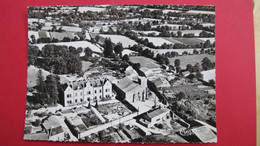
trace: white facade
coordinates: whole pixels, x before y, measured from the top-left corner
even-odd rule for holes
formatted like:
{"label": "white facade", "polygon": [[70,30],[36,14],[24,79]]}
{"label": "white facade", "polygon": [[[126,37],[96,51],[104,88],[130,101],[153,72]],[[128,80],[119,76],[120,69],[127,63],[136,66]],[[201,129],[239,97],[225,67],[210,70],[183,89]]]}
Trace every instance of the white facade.
{"label": "white facade", "polygon": [[99,101],[103,99],[105,100],[109,99],[113,99],[114,97],[112,90],[112,84],[107,80],[95,80],[91,81],[87,80],[88,81],[78,81],[71,83],[67,83],[67,86],[64,91],[64,106],[69,106],[83,104],[87,104],[90,102],[95,102],[96,100]]}

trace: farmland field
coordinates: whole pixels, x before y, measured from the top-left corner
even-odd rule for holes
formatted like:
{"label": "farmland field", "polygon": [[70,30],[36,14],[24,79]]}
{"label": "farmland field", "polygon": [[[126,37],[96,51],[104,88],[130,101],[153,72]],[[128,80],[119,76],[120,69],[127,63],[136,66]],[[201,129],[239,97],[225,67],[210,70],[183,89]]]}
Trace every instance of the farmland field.
{"label": "farmland field", "polygon": [[138,43],[135,42],[135,41],[128,38],[124,36],[118,35],[106,35],[103,34],[99,36],[105,38],[110,38],[113,43],[116,44],[120,42],[121,42],[123,47],[126,48],[130,47],[128,46],[132,46]]}
{"label": "farmland field", "polygon": [[89,7],[80,7],[79,6],[78,11],[82,13],[84,12],[91,11],[98,12],[105,11],[105,8]]}
{"label": "farmland field", "polygon": [[136,52],[128,49],[124,49],[122,52],[122,55],[123,57],[126,53],[128,56],[132,53],[138,53]]}
{"label": "farmland field", "polygon": [[197,55],[192,55],[178,56],[173,58],[169,58],[170,64],[173,65],[174,65],[174,61],[177,59],[179,59],[181,63],[180,62],[180,67],[183,69],[185,69],[187,64],[195,65],[197,62],[201,64],[201,60],[202,61],[204,57],[208,57],[209,58],[211,62],[215,62],[215,57],[214,55],[204,54],[201,54]]}
{"label": "farmland field", "polygon": [[212,44],[213,43],[215,42],[215,38],[198,38],[200,40],[205,41],[209,40]]}
{"label": "farmland field", "polygon": [[66,37],[71,38],[69,39],[73,39],[75,36],[73,33],[69,32],[61,32],[63,33],[57,32],[50,32],[50,34],[51,38],[55,38],[59,40],[60,41],[61,41]]}
{"label": "farmland field", "polygon": [[78,27],[66,26],[62,26],[62,29],[69,32],[81,32],[82,30],[82,29]]}
{"label": "farmland field", "polygon": [[151,42],[156,46],[160,46],[165,43],[168,44],[173,44],[173,43],[169,41],[164,39],[161,37],[143,37],[141,38],[146,39],[147,38],[149,42]]}
{"label": "farmland field", "polygon": [[[37,74],[39,70],[40,69],[36,67],[31,65],[31,66],[28,67],[27,72],[27,87],[32,87],[36,86]],[[42,71],[43,76],[45,79],[47,75],[48,77],[49,73],[50,75],[51,73],[43,69],[41,69]]]}
{"label": "farmland field", "polygon": [[208,11],[194,10],[190,10],[185,13],[201,14],[214,14],[215,16],[215,11]]}
{"label": "farmland field", "polygon": [[216,25],[212,23],[211,23],[204,23],[200,25],[203,25],[204,27],[209,26],[207,27],[214,26]]}
{"label": "farmland field", "polygon": [[206,81],[208,81],[212,79],[215,80],[215,74],[216,76],[215,69],[211,69],[213,70],[202,71],[201,73],[203,74],[203,79]]}
{"label": "farmland field", "polygon": [[196,38],[171,38],[173,39],[181,42],[188,45],[195,45],[200,43],[204,43],[205,42],[201,40]]}
{"label": "farmland field", "polygon": [[182,42],[175,39],[171,37],[164,37],[164,39],[166,39],[168,41],[172,42],[173,44],[177,43],[180,44],[184,44]]}
{"label": "farmland field", "polygon": [[136,63],[140,63],[141,67],[146,67],[150,69],[156,68],[160,68],[160,65],[159,65],[153,60],[152,59],[141,56],[131,56],[133,57],[129,57],[131,62]]}

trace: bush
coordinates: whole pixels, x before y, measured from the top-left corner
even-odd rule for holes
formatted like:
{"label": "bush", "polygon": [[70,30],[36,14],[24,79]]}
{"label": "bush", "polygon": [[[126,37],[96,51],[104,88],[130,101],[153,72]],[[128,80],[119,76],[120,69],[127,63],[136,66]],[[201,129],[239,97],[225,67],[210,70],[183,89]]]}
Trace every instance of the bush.
{"label": "bush", "polygon": [[37,127],[40,126],[41,122],[41,120],[40,119],[36,119],[33,124],[33,125]]}

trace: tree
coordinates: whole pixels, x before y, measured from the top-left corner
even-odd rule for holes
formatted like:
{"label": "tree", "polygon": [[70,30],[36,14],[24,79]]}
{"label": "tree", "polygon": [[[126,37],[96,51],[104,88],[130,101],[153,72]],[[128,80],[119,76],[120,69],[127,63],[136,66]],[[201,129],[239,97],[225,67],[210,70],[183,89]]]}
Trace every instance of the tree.
{"label": "tree", "polygon": [[105,52],[103,52],[105,57],[111,57],[113,53],[112,43],[109,37],[109,39],[106,38],[105,40],[104,51]]}
{"label": "tree", "polygon": [[203,80],[203,74],[200,72],[196,72],[196,75],[195,75],[197,79],[199,79]]}
{"label": "tree", "polygon": [[45,98],[48,97],[47,91],[47,87],[44,81],[44,79],[43,75],[42,70],[39,70],[37,74],[37,78],[36,83],[37,83],[36,88],[37,93],[36,96],[37,101],[41,103],[42,104],[46,103],[45,102]]}
{"label": "tree", "polygon": [[39,51],[39,48],[37,46],[33,46],[29,45],[28,48],[28,65],[34,65],[37,60],[38,55]]}
{"label": "tree", "polygon": [[210,81],[209,79],[209,84],[212,86],[216,85],[215,84],[215,82],[212,78]]}
{"label": "tree", "polygon": [[175,59],[174,63],[175,65],[175,67],[180,67],[180,63],[181,63],[179,59]]}
{"label": "tree", "polygon": [[98,44],[100,37],[98,34],[95,38],[95,40]]}
{"label": "tree", "polygon": [[47,88],[47,91],[49,95],[48,97],[50,97],[46,100],[48,104],[56,104],[58,100],[58,93],[59,95],[58,91],[56,79],[54,75],[48,75],[46,78],[46,82],[45,80]]}
{"label": "tree", "polygon": [[196,63],[193,67],[193,71],[196,72],[200,72],[202,68],[200,64],[198,63]]}
{"label": "tree", "polygon": [[134,63],[133,65],[133,69],[138,70],[140,69],[140,63]]}
{"label": "tree", "polygon": [[212,63],[208,57],[204,57],[202,61],[202,65],[201,63],[203,70],[207,70],[212,69],[215,67],[214,63]]}
{"label": "tree", "polygon": [[120,54],[121,56],[123,49],[122,43],[118,43],[114,48],[114,52],[117,54]]}
{"label": "tree", "polygon": [[187,64],[186,69],[188,71],[191,73],[194,72],[193,66],[191,64]]}
{"label": "tree", "polygon": [[91,58],[93,53],[93,51],[88,47],[84,49],[85,55],[84,54],[84,59],[87,60]]}
{"label": "tree", "polygon": [[31,37],[32,43],[33,44],[37,43],[36,42],[36,39],[34,35],[29,36]]}
{"label": "tree", "polygon": [[182,32],[181,31],[177,31],[177,35],[178,37],[182,37]]}
{"label": "tree", "polygon": [[127,54],[125,54],[122,59],[127,62],[129,62],[129,58]]}

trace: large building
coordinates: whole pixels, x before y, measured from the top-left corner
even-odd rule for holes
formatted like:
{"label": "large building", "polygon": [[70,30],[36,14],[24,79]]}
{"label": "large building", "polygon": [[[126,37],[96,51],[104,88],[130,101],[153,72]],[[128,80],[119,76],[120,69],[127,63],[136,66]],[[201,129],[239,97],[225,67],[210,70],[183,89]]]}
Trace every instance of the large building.
{"label": "large building", "polygon": [[87,104],[90,102],[94,102],[102,100],[109,100],[114,98],[114,95],[112,89],[112,85],[110,81],[106,79],[85,79],[83,80],[75,81],[64,84],[63,89],[61,92],[60,100],[63,105],[66,106],[78,105],[83,104]]}
{"label": "large building", "polygon": [[117,92],[117,95],[119,99],[124,99],[131,103],[138,101],[145,101],[143,100],[147,99],[147,79],[144,77],[138,77],[138,81],[137,83],[133,81],[126,77],[122,79],[118,81],[119,82],[113,85],[113,89]]}

